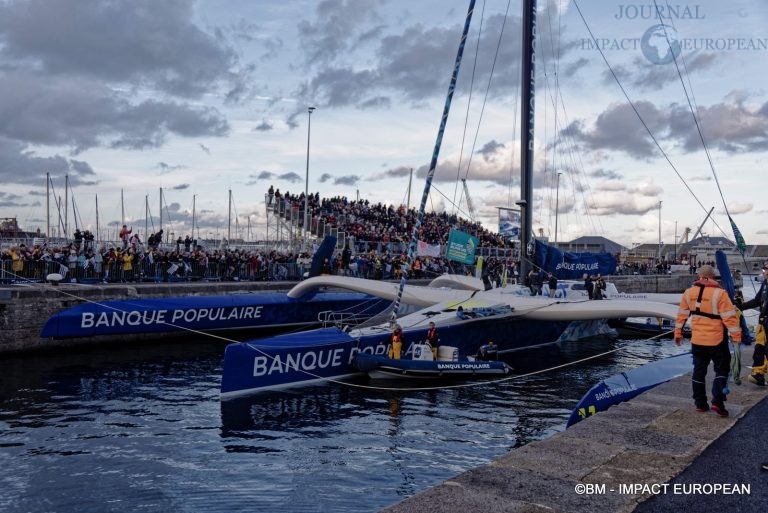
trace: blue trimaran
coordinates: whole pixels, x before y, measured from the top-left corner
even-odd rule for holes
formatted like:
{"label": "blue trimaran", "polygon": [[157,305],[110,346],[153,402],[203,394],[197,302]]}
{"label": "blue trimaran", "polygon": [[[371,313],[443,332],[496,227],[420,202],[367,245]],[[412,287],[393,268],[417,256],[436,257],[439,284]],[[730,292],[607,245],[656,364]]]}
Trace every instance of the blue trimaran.
{"label": "blue trimaran", "polygon": [[[429,322],[434,322],[439,332],[440,345],[456,348],[459,355],[473,355],[481,345],[493,340],[502,354],[557,342],[564,339],[595,335],[601,319],[643,316],[674,318],[677,308],[671,305],[647,301],[618,300],[604,301],[566,301],[541,297],[525,297],[500,289],[484,290],[465,286],[458,277],[456,287],[432,290],[421,299],[425,307],[417,312],[400,317],[397,321],[402,327],[404,336],[404,359],[412,355],[412,344],[424,341]],[[222,400],[259,391],[344,378],[362,372],[354,364],[356,352],[384,355],[387,351],[394,319],[405,292],[405,276],[396,288],[390,284],[335,276],[314,278],[299,285],[291,294],[296,295],[313,287],[332,286],[394,299],[389,320],[352,329],[338,326],[230,344],[225,351],[221,389]],[[534,65],[536,10],[536,0],[525,0],[523,16],[522,102],[521,157],[521,248],[527,248],[531,235],[531,224],[535,70]],[[471,0],[469,6],[419,210],[408,251],[408,266],[413,260],[417,239],[436,166],[475,2]],[[530,266],[524,259],[521,274]],[[463,311],[462,316],[457,315],[460,306]]]}

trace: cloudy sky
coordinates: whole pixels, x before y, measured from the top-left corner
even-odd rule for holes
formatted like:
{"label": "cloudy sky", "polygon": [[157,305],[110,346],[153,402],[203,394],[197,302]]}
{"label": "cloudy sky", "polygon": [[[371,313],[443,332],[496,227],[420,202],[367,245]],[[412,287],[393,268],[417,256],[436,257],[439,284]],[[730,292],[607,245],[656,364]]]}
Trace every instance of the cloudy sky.
{"label": "cloudy sky", "polygon": [[[201,237],[227,234],[227,194],[231,188],[237,224],[265,237],[264,195],[270,185],[293,193],[304,191],[307,160],[308,105],[317,107],[311,118],[309,191],[396,204],[407,202],[408,176],[414,170],[412,205],[420,198],[468,2],[464,0],[290,0],[281,2],[262,0],[0,0],[0,217],[17,217],[23,229],[46,228],[45,174],[50,172],[57,196],[64,195],[64,175],[68,173],[80,224],[95,229],[97,194],[100,226],[120,223],[122,190],[127,223],[144,232],[146,197],[156,230],[160,187],[164,189],[165,232],[189,233],[194,196]],[[554,239],[557,209],[558,241],[599,234],[628,246],[660,239],[669,245],[689,227],[695,230],[713,206],[716,212],[703,231],[714,236],[728,229],[725,205],[750,243],[768,244],[767,207],[763,184],[768,153],[768,4],[754,0],[679,2],[656,1],[670,30],[659,27],[652,0],[634,3],[623,0],[540,0],[538,23],[536,148],[534,229]],[[458,178],[465,178],[478,218],[492,229],[497,226],[497,207],[513,206],[519,195],[519,113],[520,1],[478,0],[428,209],[456,211],[469,215]],[[678,59],[663,63],[662,33],[682,43]]]}

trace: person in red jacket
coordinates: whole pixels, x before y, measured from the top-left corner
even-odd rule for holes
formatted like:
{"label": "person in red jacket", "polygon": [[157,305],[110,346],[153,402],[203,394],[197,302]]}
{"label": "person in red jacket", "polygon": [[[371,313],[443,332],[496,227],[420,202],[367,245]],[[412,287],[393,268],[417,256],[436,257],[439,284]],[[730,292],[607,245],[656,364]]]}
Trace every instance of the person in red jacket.
{"label": "person in red jacket", "polygon": [[123,250],[127,249],[128,243],[129,238],[128,237],[132,232],[132,228],[127,228],[127,225],[123,224],[121,229],[119,233],[119,237],[122,242],[123,246]]}
{"label": "person in red jacket", "polygon": [[715,279],[715,271],[711,265],[704,265],[699,269],[697,282],[683,293],[680,304],[675,326],[675,341],[678,346],[682,343],[682,329],[687,319],[691,316],[691,349],[694,365],[692,376],[693,397],[697,411],[704,412],[709,410],[707,399],[705,379],[710,360],[714,364],[715,376],[712,386],[712,403],[711,410],[723,418],[729,415],[724,405],[726,398],[724,392],[730,368],[730,354],[728,346],[728,334],[735,343],[740,343],[742,335],[736,309],[725,290],[721,288]]}

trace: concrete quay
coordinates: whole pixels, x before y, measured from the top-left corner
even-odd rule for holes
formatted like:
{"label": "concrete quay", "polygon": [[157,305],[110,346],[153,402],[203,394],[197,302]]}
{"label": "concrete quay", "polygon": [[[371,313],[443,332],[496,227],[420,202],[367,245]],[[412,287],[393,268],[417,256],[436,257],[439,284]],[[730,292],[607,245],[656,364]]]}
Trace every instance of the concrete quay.
{"label": "concrete quay", "polygon": [[[741,386],[732,385],[727,406],[731,416],[723,419],[712,412],[700,413],[692,407],[690,375],[682,376],[589,418],[547,439],[530,443],[486,465],[469,471],[385,509],[381,513],[441,513],[445,512],[480,513],[527,513],[560,512],[565,513],[690,511],[760,511],[768,501],[768,472],[760,472],[760,462],[768,460],[768,441],[765,436],[764,425],[768,404],[765,388],[756,387],[745,380]],[[693,493],[686,486],[707,485],[749,486],[749,494],[705,493]],[[745,360],[751,350],[743,350]]]}

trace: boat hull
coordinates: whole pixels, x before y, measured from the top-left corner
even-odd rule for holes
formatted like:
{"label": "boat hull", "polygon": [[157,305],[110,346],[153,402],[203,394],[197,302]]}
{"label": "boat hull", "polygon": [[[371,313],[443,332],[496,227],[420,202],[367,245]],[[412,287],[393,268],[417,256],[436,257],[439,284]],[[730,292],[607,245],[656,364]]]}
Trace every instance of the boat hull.
{"label": "boat hull", "polygon": [[[358,352],[374,355],[386,355],[391,334],[384,328],[378,332],[355,337],[337,328],[324,328],[228,345],[225,351],[222,376],[221,397],[226,399],[263,391],[345,378],[362,372],[354,366],[354,357]],[[457,323],[439,328],[440,344],[457,348],[459,354],[476,354],[478,348],[493,339],[502,354],[555,343],[570,322],[534,321],[504,317]],[[404,358],[410,358],[414,345],[426,340],[426,328],[404,331]]]}
{"label": "boat hull", "polygon": [[360,293],[344,292],[319,293],[306,299],[293,299],[282,293],[263,293],[173,297],[85,303],[57,313],[47,320],[39,335],[44,338],[84,338],[97,336],[169,332],[189,330],[211,331],[216,330],[240,330],[315,325],[319,325],[319,315],[323,312],[343,312],[363,317],[368,317],[382,311],[390,305],[388,301]]}
{"label": "boat hull", "polygon": [[505,363],[501,361],[470,361],[466,359],[454,361],[399,359],[395,360],[384,356],[358,353],[353,360],[355,368],[368,374],[372,379],[419,379],[464,380],[478,378],[503,377],[511,372],[511,368]]}

